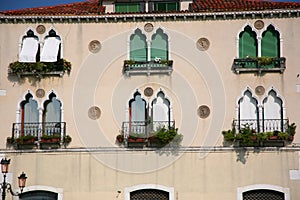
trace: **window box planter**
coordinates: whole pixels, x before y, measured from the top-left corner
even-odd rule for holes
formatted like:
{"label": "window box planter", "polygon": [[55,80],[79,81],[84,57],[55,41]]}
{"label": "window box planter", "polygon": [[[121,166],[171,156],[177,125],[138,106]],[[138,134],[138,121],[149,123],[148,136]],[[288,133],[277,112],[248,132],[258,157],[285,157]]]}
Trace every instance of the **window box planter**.
{"label": "window box planter", "polygon": [[46,62],[26,63],[21,62],[15,61],[17,62],[10,63],[8,71],[9,76],[10,75],[16,75],[21,78],[21,77],[30,76],[41,78],[44,76],[59,76],[61,77],[65,72],[70,73],[71,69],[71,63],[65,59],[61,59],[56,62]]}

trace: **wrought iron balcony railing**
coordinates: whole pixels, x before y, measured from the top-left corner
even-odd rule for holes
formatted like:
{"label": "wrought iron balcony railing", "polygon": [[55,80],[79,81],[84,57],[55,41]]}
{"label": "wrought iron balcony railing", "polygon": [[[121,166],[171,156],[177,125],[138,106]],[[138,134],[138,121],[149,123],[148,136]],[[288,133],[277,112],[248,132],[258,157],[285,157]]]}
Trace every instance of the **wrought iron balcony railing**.
{"label": "wrought iron balcony railing", "polygon": [[263,132],[269,132],[276,131],[287,132],[288,130],[288,126],[289,122],[288,119],[263,119],[265,120],[259,119],[242,119],[240,120],[233,120],[233,126],[235,129],[236,133],[240,132],[240,131],[245,125],[249,126],[250,129],[255,130],[256,133]]}
{"label": "wrought iron balcony railing", "polygon": [[22,142],[26,139],[30,138],[34,143],[38,144],[42,142],[42,138],[46,136],[48,139],[54,137],[58,139],[59,143],[62,143],[64,138],[66,135],[66,123],[64,122],[44,122],[42,123],[13,123],[12,131],[12,135],[11,139],[12,143],[17,143],[20,139]]}
{"label": "wrought iron balcony railing", "polygon": [[154,133],[164,127],[166,129],[170,129],[171,127],[175,127],[175,121],[133,121],[131,122],[123,122],[122,127],[122,133],[125,139],[127,138],[132,134],[139,135],[142,137],[149,137]]}
{"label": "wrought iron balcony railing", "polygon": [[125,60],[124,63],[123,67],[123,71],[126,75],[137,74],[148,74],[146,75],[155,74],[166,74],[170,75],[172,73],[173,69],[173,61],[171,60],[162,60],[157,62],[153,61],[139,61]]}
{"label": "wrought iron balcony railing", "polygon": [[238,74],[244,72],[258,72],[259,74],[263,72],[278,72],[283,73],[286,67],[286,60],[284,57],[276,58],[266,58],[260,57],[262,58],[244,58],[234,59],[233,63],[232,68],[233,71]]}

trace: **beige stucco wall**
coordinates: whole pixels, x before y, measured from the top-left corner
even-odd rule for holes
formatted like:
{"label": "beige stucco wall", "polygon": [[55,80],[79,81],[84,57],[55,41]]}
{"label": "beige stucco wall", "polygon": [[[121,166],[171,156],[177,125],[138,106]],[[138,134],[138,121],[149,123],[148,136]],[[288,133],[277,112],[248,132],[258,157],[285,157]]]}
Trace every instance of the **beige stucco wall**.
{"label": "beige stucco wall", "polygon": [[[19,172],[25,171],[28,178],[27,182],[28,188],[25,188],[24,192],[39,188],[47,187],[61,191],[62,188],[63,199],[98,199],[101,195],[101,199],[124,199],[126,188],[136,186],[153,184],[153,185],[169,187],[174,189],[174,195],[175,199],[187,200],[192,198],[201,199],[221,199],[228,200],[237,199],[238,192],[237,188],[256,185],[266,185],[273,187],[289,188],[287,195],[294,199],[300,198],[298,190],[300,184],[300,180],[291,180],[289,174],[289,169],[299,169],[298,162],[298,153],[289,151],[280,151],[276,152],[263,150],[259,152],[247,151],[220,151],[210,152],[205,159],[200,159],[199,156],[200,151],[189,151],[181,155],[180,151],[178,156],[157,151],[137,152],[132,151],[100,150],[92,153],[86,152],[56,152],[52,153],[48,152],[38,153],[34,154],[30,153],[25,153],[19,154],[11,153],[7,155],[12,159],[11,169],[14,173],[12,179],[15,180]],[[156,163],[152,163],[159,168],[159,162],[169,157],[177,157],[176,161],[172,163],[154,171],[139,173],[119,171],[115,168],[121,168],[127,163],[123,163],[121,159],[125,154],[129,156],[126,162],[134,167],[134,165],[144,165],[135,161],[135,156],[142,155],[145,163],[149,157],[156,157]],[[95,157],[98,155],[109,156],[109,159],[114,160],[115,165],[112,167],[108,167]],[[120,195],[116,198],[118,191],[121,191]]]}
{"label": "beige stucco wall", "polygon": [[[64,111],[64,119],[67,123],[67,131],[74,139],[71,146],[82,146],[79,135],[86,134],[79,130],[77,114],[99,127],[107,139],[113,144],[115,136],[120,130],[122,122],[126,120],[126,107],[134,91],[141,90],[150,85],[155,91],[162,89],[170,99],[172,104],[173,118],[184,136],[184,145],[220,145],[222,141],[219,134],[221,130],[230,128],[232,119],[236,118],[236,107],[237,101],[244,91],[248,87],[254,92],[256,86],[261,85],[265,87],[266,92],[273,87],[283,99],[287,118],[299,125],[297,99],[300,94],[296,92],[296,84],[299,84],[297,63],[299,63],[298,36],[300,31],[298,18],[291,18],[287,19],[264,19],[265,27],[271,23],[281,32],[282,56],[287,58],[285,73],[269,73],[259,76],[252,73],[236,75],[231,70],[232,63],[237,54],[236,37],[246,24],[253,25],[256,20],[195,21],[161,22],[152,22],[154,26],[154,32],[146,33],[149,40],[157,28],[161,28],[169,35],[170,53],[170,59],[174,60],[174,72],[170,75],[133,76],[129,77],[122,74],[123,60],[128,59],[128,45],[129,37],[136,28],[143,30],[144,23],[102,23],[44,24],[48,32],[53,27],[63,40],[63,57],[72,62],[72,70],[70,75],[65,74],[62,78],[54,77],[46,78],[39,81],[28,79],[19,80],[15,77],[8,78],[7,69],[9,63],[17,60],[20,39],[30,27],[34,30],[38,24],[0,24],[1,56],[1,63],[0,89],[6,91],[6,96],[1,96],[1,113],[3,122],[7,126],[1,126],[1,145],[5,147],[5,138],[10,135],[11,124],[16,121],[16,109],[29,89],[34,94],[37,88],[43,88],[48,95],[52,89],[62,102]],[[100,119],[92,122],[87,116],[87,109],[94,105],[100,106],[102,113]],[[197,108],[201,105],[209,105],[212,114],[206,119],[200,119],[197,115]],[[196,41],[202,37],[207,37],[210,42],[210,48],[206,51],[197,50]],[[88,43],[93,40],[100,40],[102,47],[99,53],[93,54],[88,51]],[[36,99],[41,105],[48,97],[41,99]],[[300,136],[296,135],[295,142],[299,144]],[[257,96],[261,101],[264,96]],[[206,140],[207,135],[210,135],[210,139]],[[38,35],[41,39],[45,35]],[[85,98],[87,94],[91,99]]]}
{"label": "beige stucco wall", "polygon": [[[259,76],[252,73],[236,75],[231,70],[233,60],[237,55],[236,37],[246,24],[253,25],[256,20],[223,20],[151,22],[154,26],[154,31],[146,34],[149,39],[157,28],[161,28],[169,35],[170,59],[174,60],[173,71],[171,75],[132,76],[128,77],[122,74],[123,61],[128,58],[128,43],[130,35],[137,28],[142,29],[147,22],[93,23],[44,23],[48,32],[53,27],[62,38],[64,58],[72,62],[72,72],[61,77],[49,77],[38,81],[31,78],[19,79],[15,77],[8,77],[7,70],[8,64],[18,60],[19,43],[21,38],[29,28],[35,29],[40,24],[0,24],[0,90],[5,91],[6,95],[0,97],[0,146],[3,155],[12,159],[11,170],[15,179],[20,171],[26,171],[28,177],[28,190],[46,186],[62,191],[63,199],[104,199],[124,199],[124,190],[129,187],[144,184],[155,184],[173,188],[176,199],[237,199],[237,188],[259,184],[271,185],[289,189],[291,199],[300,199],[300,194],[297,189],[300,185],[299,180],[291,180],[289,170],[299,170],[299,149],[294,148],[283,150],[256,151],[252,148],[246,152],[235,152],[234,149],[226,148],[210,153],[195,150],[174,155],[157,151],[148,151],[104,150],[108,147],[116,147],[115,138],[121,128],[122,122],[126,120],[126,109],[129,101],[136,90],[142,91],[147,87],[152,87],[155,92],[162,90],[171,101],[173,117],[180,132],[184,135],[183,146],[222,146],[223,138],[220,131],[231,128],[232,121],[236,117],[236,102],[247,86],[254,92],[256,86],[263,85],[267,91],[273,87],[283,99],[287,118],[299,125],[300,121],[298,101],[300,93],[296,93],[296,84],[300,84],[299,75],[300,51],[298,47],[300,43],[300,18],[290,18],[288,19],[263,19],[265,26],[272,24],[281,32],[282,57],[286,57],[286,70],[282,73],[269,73]],[[63,118],[67,125],[67,134],[71,135],[72,141],[67,150],[17,152],[6,149],[6,138],[11,135],[12,123],[16,122],[16,110],[27,92],[31,91],[41,107],[47,96],[53,90],[63,105]],[[91,120],[88,116],[88,109],[96,104],[101,110],[101,117],[97,120]],[[209,39],[211,45],[207,51],[199,51],[195,43],[202,37]],[[102,46],[100,52],[93,54],[88,51],[88,43],[93,40],[99,40]],[[209,106],[211,113],[207,119],[198,118],[197,108],[202,105]],[[45,89],[47,95],[40,99],[35,96],[35,91],[39,88]],[[96,151],[75,150],[76,147],[98,147]],[[300,134],[295,134],[294,144],[300,144]],[[118,189],[122,193],[117,197]],[[41,38],[46,36],[37,34]],[[264,97],[258,96],[260,100]]]}

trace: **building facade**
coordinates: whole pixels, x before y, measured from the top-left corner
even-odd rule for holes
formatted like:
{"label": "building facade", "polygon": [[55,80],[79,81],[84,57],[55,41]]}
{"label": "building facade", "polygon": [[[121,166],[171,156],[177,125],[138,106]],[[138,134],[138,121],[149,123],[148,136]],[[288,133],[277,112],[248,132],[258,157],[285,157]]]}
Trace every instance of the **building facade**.
{"label": "building facade", "polygon": [[0,133],[1,157],[11,158],[11,165],[7,178],[15,189],[18,173],[25,171],[28,177],[27,185],[18,199],[122,199],[126,200],[145,199],[169,200],[206,199],[234,199],[239,200],[260,199],[289,200],[300,199],[300,137],[296,128],[300,121],[298,101],[300,97],[299,57],[300,31],[300,4],[253,1],[212,2],[204,1],[145,2],[91,1],[51,7],[2,12],[0,16],[0,115],[1,120]]}

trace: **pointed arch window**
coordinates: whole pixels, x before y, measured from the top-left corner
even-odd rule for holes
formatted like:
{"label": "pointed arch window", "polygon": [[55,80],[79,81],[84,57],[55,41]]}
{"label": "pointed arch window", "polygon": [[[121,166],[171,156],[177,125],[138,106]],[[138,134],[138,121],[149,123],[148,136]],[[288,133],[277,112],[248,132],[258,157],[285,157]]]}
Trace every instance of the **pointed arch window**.
{"label": "pointed arch window", "polygon": [[283,131],[284,127],[283,114],[283,105],[282,107],[283,102],[282,102],[281,98],[279,98],[274,90],[271,90],[268,94],[268,95],[263,101],[263,122],[264,120],[263,127],[264,131],[272,131],[276,130],[279,131]]}
{"label": "pointed arch window", "polygon": [[61,39],[52,28],[49,32],[49,33],[45,38],[45,40],[41,55],[41,61],[44,62],[55,62],[61,59]]}
{"label": "pointed arch window", "polygon": [[275,30],[274,26],[270,25],[269,25],[266,31],[264,31],[262,35],[261,46],[261,56],[276,57],[280,57],[280,41],[279,32]]}
{"label": "pointed arch window", "polygon": [[244,31],[240,33],[239,38],[239,58],[246,58],[247,56],[256,57],[257,57],[258,49],[257,43],[256,34],[251,28],[250,26],[246,26],[244,29]]}
{"label": "pointed arch window", "polygon": [[37,103],[33,98],[33,96],[29,93],[25,96],[25,100],[21,102],[21,136],[28,135],[32,135],[37,136],[38,132],[38,126],[37,124],[39,120],[38,104]]}
{"label": "pointed arch window", "polygon": [[168,60],[168,36],[162,32],[164,31],[163,30],[159,28],[156,32],[152,37],[151,46],[151,60],[155,60],[155,58],[160,58],[163,60]]}
{"label": "pointed arch window", "polygon": [[23,37],[21,46],[21,50],[19,56],[19,62],[26,62],[33,63],[39,61],[39,45],[38,38],[34,33],[32,30],[28,30],[26,36]]}
{"label": "pointed arch window", "polygon": [[250,125],[251,128],[256,130],[259,131],[259,118],[258,105],[258,101],[253,97],[251,92],[248,90],[247,89],[244,93],[243,97],[240,98],[238,102],[238,125],[239,129],[243,128],[243,125],[247,125],[246,124]]}
{"label": "pointed arch window", "polygon": [[146,61],[147,59],[147,47],[146,36],[143,34],[142,33],[140,29],[137,29],[134,34],[133,33],[130,37],[130,60],[141,61]]}
{"label": "pointed arch window", "polygon": [[156,97],[152,102],[152,112],[153,130],[155,131],[163,126],[168,127],[170,126],[170,104],[169,100],[165,98],[165,94],[164,93],[160,91],[157,95],[157,99]]}

